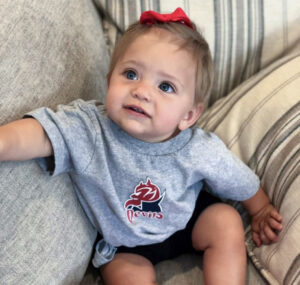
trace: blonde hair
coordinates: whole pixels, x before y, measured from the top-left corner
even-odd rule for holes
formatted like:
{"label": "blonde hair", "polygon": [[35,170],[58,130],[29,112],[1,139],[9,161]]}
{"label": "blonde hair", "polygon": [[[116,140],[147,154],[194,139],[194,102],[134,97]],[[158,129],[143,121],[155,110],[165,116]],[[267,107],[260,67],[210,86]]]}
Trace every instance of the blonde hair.
{"label": "blonde hair", "polygon": [[208,44],[204,38],[196,29],[192,29],[180,23],[155,23],[151,26],[137,22],[129,27],[118,41],[113,52],[110,64],[109,72],[107,76],[109,82],[112,73],[117,63],[124,55],[127,49],[136,38],[150,31],[150,29],[155,28],[165,29],[178,37],[181,43],[179,47],[187,50],[192,53],[193,58],[196,60],[196,78],[195,99],[195,103],[201,103],[205,106],[207,106],[213,81],[213,64],[211,55]]}

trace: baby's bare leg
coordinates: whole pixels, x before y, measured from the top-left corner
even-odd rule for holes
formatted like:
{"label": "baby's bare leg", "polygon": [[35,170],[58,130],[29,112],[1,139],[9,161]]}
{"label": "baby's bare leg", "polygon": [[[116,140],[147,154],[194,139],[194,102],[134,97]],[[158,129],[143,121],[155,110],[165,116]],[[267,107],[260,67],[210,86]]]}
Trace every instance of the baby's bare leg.
{"label": "baby's bare leg", "polygon": [[246,268],[246,253],[244,239],[244,232],[242,223],[239,213],[232,207],[225,204],[218,203],[211,206],[204,210],[199,217],[193,229],[192,235],[193,245],[196,250],[204,250],[204,277],[206,285],[214,284],[220,284],[224,285],[228,284],[232,285],[239,284],[245,284]]}
{"label": "baby's bare leg", "polygon": [[142,285],[152,285],[156,284],[156,276],[154,268],[151,262],[147,259],[142,256],[136,254],[126,253],[120,253],[115,255],[114,259],[110,262],[102,266],[101,269],[102,276],[106,285]]}

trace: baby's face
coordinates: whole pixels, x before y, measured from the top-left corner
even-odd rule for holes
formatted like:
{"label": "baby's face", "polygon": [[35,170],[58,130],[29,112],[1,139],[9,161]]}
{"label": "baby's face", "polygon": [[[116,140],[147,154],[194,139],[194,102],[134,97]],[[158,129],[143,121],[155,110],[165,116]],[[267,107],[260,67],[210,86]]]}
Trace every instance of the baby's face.
{"label": "baby's face", "polygon": [[125,131],[132,136],[147,142],[160,142],[168,139],[174,136],[180,131],[190,127],[198,118],[201,112],[202,108],[201,104],[194,105],[195,87],[195,80],[196,66],[192,56],[184,49],[179,49],[175,36],[165,30],[159,29],[153,29],[146,34],[139,37],[130,45],[124,55],[117,63],[111,75],[109,83],[106,104],[109,117]]}

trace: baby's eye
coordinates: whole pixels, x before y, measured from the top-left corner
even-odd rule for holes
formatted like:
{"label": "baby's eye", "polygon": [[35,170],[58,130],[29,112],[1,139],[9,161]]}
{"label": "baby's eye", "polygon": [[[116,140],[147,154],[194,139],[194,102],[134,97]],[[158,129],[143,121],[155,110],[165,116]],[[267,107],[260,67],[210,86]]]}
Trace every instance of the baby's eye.
{"label": "baby's eye", "polygon": [[160,89],[164,92],[171,93],[175,92],[175,91],[171,84],[170,84],[166,82],[162,82],[159,86]]}
{"label": "baby's eye", "polygon": [[127,79],[132,80],[137,80],[137,75],[135,71],[131,70],[126,70],[128,71],[124,71],[126,72],[124,73]]}

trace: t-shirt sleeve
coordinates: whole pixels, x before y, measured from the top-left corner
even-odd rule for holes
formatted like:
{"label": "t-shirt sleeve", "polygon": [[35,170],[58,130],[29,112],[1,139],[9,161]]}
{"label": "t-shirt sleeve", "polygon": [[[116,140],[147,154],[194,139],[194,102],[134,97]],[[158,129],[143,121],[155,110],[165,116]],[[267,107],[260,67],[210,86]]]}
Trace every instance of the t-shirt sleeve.
{"label": "t-shirt sleeve", "polygon": [[210,192],[222,198],[240,201],[246,200],[252,197],[258,190],[260,186],[260,181],[258,176],[243,162],[231,152],[221,140],[215,134],[209,133],[208,136],[208,142],[206,146],[207,150],[205,155],[207,162],[207,166],[205,169],[205,181]]}
{"label": "t-shirt sleeve", "polygon": [[37,120],[41,124],[49,138],[53,148],[53,156],[51,157],[37,159],[37,161],[43,170],[47,171],[52,175],[56,175],[65,172],[76,171],[80,172],[84,171],[91,161],[94,152],[97,130],[96,117],[92,111],[96,108],[94,102],[95,101],[85,102],[79,99],[67,105],[59,105],[55,111],[48,108],[41,108],[27,114],[25,117],[32,117]]}

